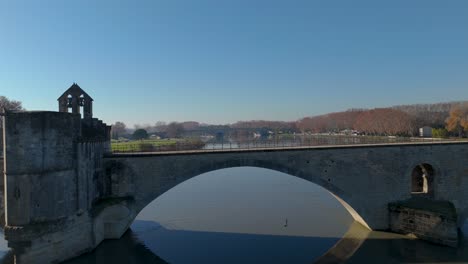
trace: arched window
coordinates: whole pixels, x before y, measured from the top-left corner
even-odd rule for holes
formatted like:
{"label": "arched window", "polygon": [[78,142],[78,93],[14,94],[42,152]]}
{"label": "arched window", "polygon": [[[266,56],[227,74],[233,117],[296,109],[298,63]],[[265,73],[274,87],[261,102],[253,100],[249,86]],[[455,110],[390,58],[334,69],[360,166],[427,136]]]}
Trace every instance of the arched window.
{"label": "arched window", "polygon": [[78,104],[79,106],[79,112],[82,116],[83,118],[83,114],[81,113],[84,113],[85,98],[83,94],[81,94],[79,98]]}
{"label": "arched window", "polygon": [[434,172],[433,167],[429,164],[424,163],[418,165],[413,169],[411,177],[412,177],[412,184],[411,191],[412,195],[419,195],[432,196],[433,192]]}
{"label": "arched window", "polygon": [[79,104],[80,106],[84,106],[85,102],[85,99],[83,94],[81,94],[79,98]]}
{"label": "arched window", "polygon": [[69,111],[72,106],[73,102],[73,98],[71,94],[68,94],[67,99],[67,112],[71,112]]}

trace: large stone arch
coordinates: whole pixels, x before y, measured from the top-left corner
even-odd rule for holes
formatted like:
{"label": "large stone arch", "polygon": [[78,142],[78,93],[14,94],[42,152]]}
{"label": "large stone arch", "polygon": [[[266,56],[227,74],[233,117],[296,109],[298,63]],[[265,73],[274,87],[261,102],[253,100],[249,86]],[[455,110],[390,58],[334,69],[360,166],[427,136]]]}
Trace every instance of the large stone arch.
{"label": "large stone arch", "polygon": [[280,172],[309,181],[322,187],[334,195],[338,197],[344,196],[343,199],[347,200],[345,192],[331,183],[321,179],[321,178],[305,174],[299,169],[291,168],[275,162],[258,160],[252,159],[254,160],[234,160],[226,162],[220,162],[208,164],[200,164],[199,171],[192,173],[188,172],[182,176],[176,176],[175,181],[170,181],[166,184],[162,185],[161,189],[149,194],[149,198],[144,199],[145,203],[150,203],[158,197],[181,183],[198,176],[213,171],[238,167],[251,167],[267,169]]}
{"label": "large stone arch", "polygon": [[[236,165],[230,164],[230,166],[215,167],[214,169],[208,169],[204,172],[187,178],[172,185],[165,186],[164,191],[152,193],[150,198],[144,200],[145,202],[138,204],[136,214],[137,215],[149,204],[159,197],[182,183],[206,173],[212,172],[220,170],[238,167],[242,167],[261,168],[284,173],[290,176],[295,177],[309,181],[311,183],[318,185],[330,193],[347,211],[353,218],[356,221],[366,228],[371,229],[365,221],[353,207],[346,201],[348,197],[343,198],[338,195],[338,191],[341,195],[345,194],[343,192],[331,184],[326,184],[328,182],[320,181],[321,185],[316,182],[310,181],[303,177],[298,176],[298,174],[293,174],[297,171],[292,172],[277,164],[271,163],[265,163],[261,162],[261,166],[257,163],[255,166],[251,165],[244,165],[240,164]],[[139,205],[144,205],[143,208]]]}
{"label": "large stone arch", "polygon": [[[123,196],[131,196],[134,200],[131,206],[131,218],[135,217],[144,207],[163,194],[181,183],[204,173],[227,168],[240,167],[252,167],[263,168],[281,172],[303,179],[320,186],[331,193],[348,211],[356,221],[371,230],[372,226],[368,224],[366,212],[373,212],[365,209],[366,204],[360,203],[360,196],[346,191],[343,187],[344,182],[337,182],[335,176],[329,174],[327,170],[334,170],[333,166],[334,160],[312,159],[305,157],[297,158],[296,154],[292,153],[279,159],[271,159],[272,153],[267,154],[268,158],[257,157],[253,155],[245,158],[245,153],[241,155],[233,153],[219,155],[214,160],[206,155],[194,155],[189,158],[179,155],[130,157],[126,158],[115,158],[107,162],[108,171],[112,176],[113,182],[117,183],[113,192]],[[313,164],[309,166],[316,169],[312,170],[304,169],[303,164]]]}

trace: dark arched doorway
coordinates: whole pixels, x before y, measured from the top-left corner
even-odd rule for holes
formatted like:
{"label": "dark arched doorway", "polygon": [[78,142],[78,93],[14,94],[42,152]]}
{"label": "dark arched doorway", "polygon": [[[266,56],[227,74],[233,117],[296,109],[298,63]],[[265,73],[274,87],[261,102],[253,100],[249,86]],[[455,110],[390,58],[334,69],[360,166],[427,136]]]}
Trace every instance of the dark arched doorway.
{"label": "dark arched doorway", "polygon": [[422,163],[413,168],[411,176],[412,177],[411,194],[414,196],[419,196],[432,197],[434,189],[433,187],[434,177],[434,170],[431,165],[426,163]]}

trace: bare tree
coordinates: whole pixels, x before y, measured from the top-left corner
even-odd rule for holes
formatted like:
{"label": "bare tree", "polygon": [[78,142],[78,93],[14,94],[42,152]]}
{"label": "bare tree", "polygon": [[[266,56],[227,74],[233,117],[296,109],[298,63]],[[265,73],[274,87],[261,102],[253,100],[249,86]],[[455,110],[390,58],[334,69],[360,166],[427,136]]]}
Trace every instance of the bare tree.
{"label": "bare tree", "polygon": [[154,132],[160,133],[162,132],[166,132],[167,128],[167,126],[168,126],[166,122],[162,121],[157,121],[154,126]]}
{"label": "bare tree", "polygon": [[188,131],[192,131],[198,129],[200,125],[199,122],[193,121],[184,121],[186,122],[182,122],[181,125],[183,126],[184,130]]}
{"label": "bare tree", "polygon": [[4,96],[0,96],[0,112],[3,112],[4,109],[9,110],[24,110],[20,101],[10,100],[6,97]]}
{"label": "bare tree", "polygon": [[[10,100],[6,97],[4,96],[0,96],[0,114],[5,112],[3,111],[8,110],[24,110],[20,101]],[[3,153],[3,117],[4,116],[0,115],[0,154]]]}
{"label": "bare tree", "polygon": [[176,138],[181,137],[184,131],[184,128],[182,124],[181,123],[173,122],[167,126],[167,136],[170,138]]}
{"label": "bare tree", "polygon": [[127,131],[125,123],[117,121],[116,123],[112,125],[112,127],[111,134],[113,139],[117,139],[122,136],[128,133],[127,132]]}

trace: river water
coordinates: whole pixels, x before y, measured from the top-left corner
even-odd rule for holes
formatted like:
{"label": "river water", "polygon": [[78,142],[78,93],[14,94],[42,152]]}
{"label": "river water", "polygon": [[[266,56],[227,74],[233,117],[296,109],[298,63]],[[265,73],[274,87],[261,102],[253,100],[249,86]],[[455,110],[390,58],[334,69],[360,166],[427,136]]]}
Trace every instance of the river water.
{"label": "river water", "polygon": [[[335,263],[342,260],[348,263],[468,263],[468,247],[465,242],[457,249],[434,245],[400,235],[382,232],[368,231],[355,222],[343,206],[326,190],[310,182],[282,173],[260,168],[243,167],[214,171],[191,179],[177,186],[152,202],[139,214],[129,230],[121,239],[105,241],[93,252],[66,262],[67,264],[142,263],[270,263]],[[4,263],[11,263],[12,258],[5,241],[0,241],[0,254]]]}

